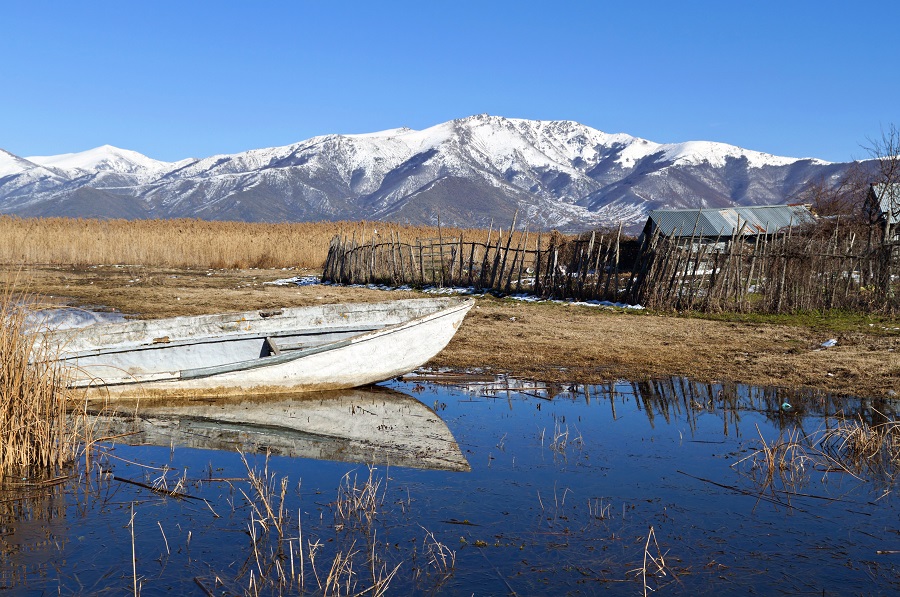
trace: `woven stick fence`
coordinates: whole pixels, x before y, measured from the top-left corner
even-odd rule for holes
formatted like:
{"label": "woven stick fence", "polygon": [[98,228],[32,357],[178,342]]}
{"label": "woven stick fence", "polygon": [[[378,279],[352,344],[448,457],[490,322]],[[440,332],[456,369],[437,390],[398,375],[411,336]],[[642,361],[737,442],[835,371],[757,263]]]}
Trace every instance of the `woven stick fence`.
{"label": "woven stick fence", "polygon": [[862,239],[858,230],[835,227],[828,233],[791,227],[769,237],[744,237],[741,233],[715,239],[688,238],[655,234],[645,238],[637,258],[624,260],[622,231],[592,232],[573,238],[554,233],[532,235],[490,230],[483,241],[465,241],[461,238],[420,238],[404,243],[396,232],[364,241],[337,235],[332,239],[323,271],[322,281],[345,284],[380,284],[419,287],[468,287],[480,292],[529,293],[542,298],[610,301],[641,305],[661,310],[731,311],[773,313],[837,309],[865,312],[896,309],[897,303],[891,284],[891,248]]}
{"label": "woven stick fence", "polygon": [[333,237],[323,269],[323,281],[345,284],[373,284],[452,287],[469,287],[476,290],[508,294],[526,292],[547,298],[606,299],[612,300],[619,295],[627,282],[627,274],[619,271],[621,230],[603,234],[595,232],[573,240],[556,233],[528,234],[489,230],[484,241],[464,241],[460,238],[420,238],[408,243],[401,241],[398,234],[390,232],[389,238],[374,237],[365,241],[339,236]]}
{"label": "woven stick fence", "polygon": [[709,312],[728,311],[774,313],[835,310],[865,312],[893,310],[897,305],[891,278],[893,246],[873,242],[872,237],[852,228],[842,229],[838,221],[830,230],[789,227],[768,238],[761,236],[746,238],[739,233],[710,242],[657,234],[646,240],[634,269],[633,284],[627,288],[627,299],[651,308]]}

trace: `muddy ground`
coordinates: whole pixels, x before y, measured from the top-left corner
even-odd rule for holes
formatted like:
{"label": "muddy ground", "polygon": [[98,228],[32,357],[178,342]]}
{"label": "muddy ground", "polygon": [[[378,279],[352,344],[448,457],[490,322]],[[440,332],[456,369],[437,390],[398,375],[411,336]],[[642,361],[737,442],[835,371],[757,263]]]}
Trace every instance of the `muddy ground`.
{"label": "muddy ground", "polygon": [[[523,303],[515,300],[480,297],[451,344],[429,366],[481,370],[543,380],[594,383],[617,379],[635,380],[680,374],[701,381],[731,381],[798,388],[805,387],[860,396],[889,396],[900,391],[900,322],[890,319],[854,320],[853,324],[825,319],[808,324],[699,319],[674,315],[549,303]],[[15,282],[16,288],[49,297],[49,301],[79,306],[113,308],[135,317],[146,318],[304,305],[329,302],[370,301],[419,296],[416,292],[385,292],[379,290],[325,286],[274,286],[265,282],[298,275],[304,272],[275,270],[175,270],[126,266],[102,266],[81,268],[33,267],[23,270],[7,268],[2,276]],[[821,344],[834,337],[838,345],[822,349]]]}

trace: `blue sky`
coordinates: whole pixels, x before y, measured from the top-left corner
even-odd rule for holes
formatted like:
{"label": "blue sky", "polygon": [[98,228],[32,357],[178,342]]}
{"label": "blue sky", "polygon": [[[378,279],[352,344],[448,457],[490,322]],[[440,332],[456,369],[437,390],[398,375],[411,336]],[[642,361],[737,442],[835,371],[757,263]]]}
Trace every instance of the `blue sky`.
{"label": "blue sky", "polygon": [[23,157],[80,151],[108,143],[167,161],[287,144],[321,134],[370,132],[404,126],[418,129],[477,113],[546,120],[573,120],[610,133],[622,132],[663,143],[710,139],[779,155],[843,161],[868,156],[861,146],[892,123],[900,125],[900,71],[896,64],[900,3],[894,2],[748,2],[591,2],[421,1],[155,2],[7,2],[0,13],[0,147]]}

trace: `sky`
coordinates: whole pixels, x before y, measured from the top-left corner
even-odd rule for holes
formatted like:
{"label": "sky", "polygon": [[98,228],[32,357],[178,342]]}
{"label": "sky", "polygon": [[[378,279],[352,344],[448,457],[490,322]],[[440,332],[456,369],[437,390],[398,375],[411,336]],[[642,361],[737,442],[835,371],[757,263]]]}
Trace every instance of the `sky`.
{"label": "sky", "polygon": [[664,144],[704,139],[778,155],[844,161],[869,157],[866,146],[892,124],[900,125],[900,72],[896,59],[900,1],[774,1],[658,2],[590,1],[520,2],[489,0],[232,2],[108,1],[64,2],[0,0],[0,147],[20,156],[64,154],[109,144],[168,161],[291,144],[317,135],[365,133],[400,127],[421,129],[475,114],[546,120],[573,120],[608,133],[625,133]]}

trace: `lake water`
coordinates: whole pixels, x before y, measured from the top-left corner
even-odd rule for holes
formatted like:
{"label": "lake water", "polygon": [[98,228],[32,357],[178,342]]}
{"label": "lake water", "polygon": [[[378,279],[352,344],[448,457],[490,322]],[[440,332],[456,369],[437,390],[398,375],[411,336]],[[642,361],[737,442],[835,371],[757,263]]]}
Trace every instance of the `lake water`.
{"label": "lake water", "polygon": [[[397,567],[387,594],[532,595],[557,594],[643,594],[645,583],[658,594],[886,594],[900,590],[900,511],[890,469],[846,472],[815,458],[811,438],[836,425],[838,414],[876,422],[895,418],[895,404],[728,384],[697,384],[680,378],[644,383],[621,382],[602,386],[546,386],[507,379],[470,379],[425,375],[387,383],[377,390],[267,401],[200,404],[184,411],[150,403],[141,419],[98,421],[98,434],[120,436],[101,443],[92,460],[78,465],[78,478],[12,501],[12,492],[3,492],[0,564],[2,586],[22,594],[133,592],[136,576],[140,594],[321,594],[337,554],[351,555],[352,573],[341,576],[340,593],[363,591],[376,579]],[[282,479],[287,479],[280,538],[248,481],[248,465],[273,488],[276,516]],[[752,465],[763,443],[772,448],[790,441],[789,460],[769,478],[767,468]],[[190,498],[171,498],[134,483],[174,489]],[[363,505],[341,516],[354,499]]]}

